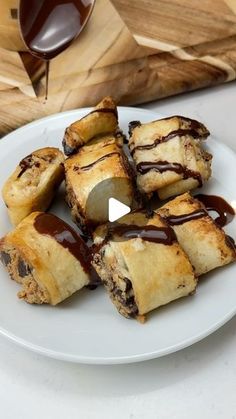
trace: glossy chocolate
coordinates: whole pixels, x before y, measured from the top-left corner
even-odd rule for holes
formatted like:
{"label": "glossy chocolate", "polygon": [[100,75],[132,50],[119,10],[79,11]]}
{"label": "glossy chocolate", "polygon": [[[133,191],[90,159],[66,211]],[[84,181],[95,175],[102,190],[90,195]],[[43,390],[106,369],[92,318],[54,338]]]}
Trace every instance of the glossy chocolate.
{"label": "glossy chocolate", "polygon": [[66,49],[79,34],[83,28],[89,16],[93,4],[93,0],[31,0],[29,6],[29,0],[20,0],[20,9],[19,18],[22,35],[25,42],[31,53],[39,58],[46,60],[50,60]]}
{"label": "glossy chocolate", "polygon": [[225,201],[222,197],[213,195],[199,194],[194,197],[195,198],[196,198],[203,203],[209,213],[210,212],[212,211],[217,212],[218,216],[214,221],[219,227],[223,227],[230,223],[233,219],[235,215],[235,211],[234,210],[227,201]]}
{"label": "glossy chocolate", "polygon": [[149,150],[153,149],[159,145],[160,144],[168,141],[178,136],[180,137],[189,135],[190,136],[194,138],[198,138],[201,139],[202,137],[199,133],[198,131],[191,129],[179,129],[171,132],[167,135],[156,139],[153,143],[137,146],[134,147],[131,152],[132,156],[137,150]]}
{"label": "glossy chocolate", "polygon": [[30,51],[32,55],[46,61],[46,98],[47,100],[48,88],[49,66],[49,60],[55,57],[67,48],[80,33],[84,27],[90,15],[94,1],[88,0],[20,0],[20,8],[19,19],[22,36],[26,45]]}
{"label": "glossy chocolate", "polygon": [[200,209],[188,214],[175,215],[171,215],[163,218],[172,226],[180,225],[190,221],[198,219],[208,215],[208,214],[204,209]]}
{"label": "glossy chocolate", "polygon": [[136,168],[139,173],[143,175],[147,173],[151,170],[153,170],[157,172],[162,173],[166,171],[172,171],[178,174],[183,175],[183,179],[193,178],[197,180],[200,188],[201,185],[202,187],[202,181],[201,174],[198,172],[193,171],[182,165],[178,163],[172,163],[165,161],[159,161],[157,162],[141,162],[137,164]]}
{"label": "glossy chocolate", "polygon": [[167,226],[163,227],[159,227],[152,225],[141,226],[130,224],[120,224],[116,222],[108,224],[107,233],[107,240],[114,238],[117,236],[123,238],[121,239],[127,240],[136,238],[140,238],[146,241],[167,245],[171,245],[177,241],[176,236],[174,231],[171,227]]}
{"label": "glossy chocolate", "polygon": [[83,240],[72,227],[59,218],[52,214],[45,213],[41,213],[35,218],[34,225],[35,229],[41,234],[50,236],[56,240],[60,245],[69,250],[72,255],[78,260],[86,273],[90,275],[90,279],[91,283],[98,283],[98,277],[96,273],[91,264],[91,253],[88,247]]}

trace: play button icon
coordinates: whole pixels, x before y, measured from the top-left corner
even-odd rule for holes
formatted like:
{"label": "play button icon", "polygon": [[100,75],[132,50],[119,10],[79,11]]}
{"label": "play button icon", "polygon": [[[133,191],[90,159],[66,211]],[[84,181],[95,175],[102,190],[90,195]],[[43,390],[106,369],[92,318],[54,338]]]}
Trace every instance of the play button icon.
{"label": "play button icon", "polygon": [[118,200],[114,198],[109,198],[109,221],[112,222],[113,222],[125,215],[128,214],[131,210],[129,207]]}

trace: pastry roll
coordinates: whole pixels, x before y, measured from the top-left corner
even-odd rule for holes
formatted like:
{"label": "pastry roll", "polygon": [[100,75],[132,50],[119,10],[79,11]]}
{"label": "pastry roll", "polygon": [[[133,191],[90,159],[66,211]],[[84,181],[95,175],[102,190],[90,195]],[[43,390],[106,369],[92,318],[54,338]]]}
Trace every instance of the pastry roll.
{"label": "pastry roll", "polygon": [[68,155],[74,154],[79,148],[88,142],[95,137],[104,135],[109,133],[114,134],[118,131],[118,115],[116,105],[111,97],[105,97],[89,114],[77,121],[73,123],[66,129],[63,141],[63,145],[65,154]]}
{"label": "pastry roll", "polygon": [[189,258],[195,270],[196,275],[199,276],[216,268],[227,264],[236,259],[235,249],[230,239],[225,233],[213,220],[209,215],[204,205],[199,200],[192,197],[188,192],[170,201],[158,210],[158,212],[174,230],[181,246]]}
{"label": "pastry roll", "polygon": [[92,145],[82,147],[76,155],[72,156],[65,161],[66,191],[66,201],[71,209],[72,217],[77,224],[85,231],[87,227],[103,223],[108,221],[108,214],[109,198],[113,197],[127,205],[132,207],[134,201],[133,192],[133,181],[130,167],[121,147],[113,137],[107,137],[106,139]]}
{"label": "pastry roll", "polygon": [[43,211],[48,208],[56,192],[64,177],[64,168],[63,166],[64,158],[63,154],[58,148],[46,147],[33,152],[22,160],[16,168],[13,174],[8,179],[4,185],[2,192],[3,199],[8,209],[9,216],[12,223],[15,226],[23,220],[28,215],[34,211]]}
{"label": "pastry roll", "polygon": [[137,172],[137,185],[142,193],[150,194],[157,191],[160,198],[165,199],[173,195],[177,195],[202,185],[211,176],[211,162],[212,156],[202,149],[202,139],[207,137],[210,134],[204,125],[194,120],[179,116],[174,116],[169,118],[164,119],[145,124],[141,124],[136,121],[132,123],[130,128],[131,136],[129,140],[129,147],[135,163]]}
{"label": "pastry roll", "polygon": [[14,231],[7,234],[0,242],[0,254],[2,262],[6,267],[12,279],[21,284],[22,290],[18,293],[18,297],[29,303],[41,304],[45,303],[56,305],[86,285],[90,283],[91,274],[90,253],[86,245],[77,233],[66,223],[54,215],[38,212],[33,212],[18,225]]}
{"label": "pastry roll", "polygon": [[178,243],[174,232],[159,215],[154,213],[148,219],[144,212],[137,211],[127,215],[119,220],[119,223],[112,223],[98,227],[94,234],[95,251],[93,261],[93,265],[97,271],[110,295],[111,299],[120,313],[128,318],[134,317],[141,321],[148,312],[179,298],[186,296],[194,292],[197,282],[192,266],[187,256]]}

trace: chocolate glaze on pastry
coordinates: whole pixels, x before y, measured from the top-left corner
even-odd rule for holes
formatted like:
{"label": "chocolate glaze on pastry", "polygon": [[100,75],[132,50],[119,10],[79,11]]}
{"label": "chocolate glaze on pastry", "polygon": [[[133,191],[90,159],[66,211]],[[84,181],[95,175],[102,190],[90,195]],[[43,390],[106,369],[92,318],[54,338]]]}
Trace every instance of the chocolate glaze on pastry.
{"label": "chocolate glaze on pastry", "polygon": [[94,288],[98,283],[98,276],[91,264],[92,253],[77,232],[66,223],[54,215],[38,212],[34,212],[27,217],[12,231],[7,234],[4,238],[0,240],[0,250],[1,258],[11,278],[23,286],[21,290],[18,294],[18,297],[32,304],[40,304],[47,303],[52,305],[56,305],[84,287],[87,286]]}
{"label": "chocolate glaze on pastry", "polygon": [[91,264],[91,252],[88,247],[84,241],[80,236],[70,225],[66,223],[61,219],[52,214],[46,213],[41,213],[35,218],[34,223],[35,228],[40,234],[44,234],[49,235],[55,239],[58,243],[70,251],[76,259],[78,259],[83,268],[85,272],[89,274],[91,283],[99,283],[100,281],[98,276]]}
{"label": "chocolate glaze on pastry", "polygon": [[151,170],[161,173],[168,171],[172,171],[178,174],[182,174],[184,179],[192,178],[197,180],[200,188],[202,185],[202,178],[199,172],[192,171],[178,163],[171,163],[167,161],[159,161],[157,162],[140,162],[136,167],[138,172],[143,175],[147,173]]}
{"label": "chocolate glaze on pastry", "polygon": [[7,205],[9,216],[13,225],[15,226],[33,211],[44,211],[48,209],[54,197],[56,192],[64,177],[64,158],[63,154],[59,149],[52,147],[46,147],[41,149],[33,151],[32,153],[21,160],[13,173],[4,184],[2,193],[5,204]]}
{"label": "chocolate glaze on pastry", "polygon": [[[185,193],[168,202],[157,211],[175,231],[178,241],[188,256],[195,269],[197,275],[201,275],[216,268],[227,264],[235,260],[236,256],[234,243],[232,239],[227,236],[221,227],[232,221],[234,211],[227,202],[220,198],[205,195],[199,197],[204,201],[206,206],[199,200],[187,193]],[[210,215],[211,211],[217,212],[218,216],[215,221]]]}
{"label": "chocolate glaze on pastry", "polygon": [[95,248],[94,252],[93,265],[98,272],[113,302],[120,313],[126,317],[134,317],[141,321],[145,320],[144,315],[150,311],[173,300],[194,293],[197,281],[188,258],[179,245],[173,230],[160,216],[155,213],[148,219],[145,212],[137,210],[122,218],[117,222],[98,227],[94,235]]}
{"label": "chocolate glaze on pastry", "polygon": [[137,172],[137,185],[141,193],[146,194],[150,197],[153,192],[157,192],[160,199],[165,199],[171,196],[180,194],[188,190],[201,186],[210,177],[211,171],[211,162],[212,156],[202,148],[202,140],[209,136],[209,132],[205,126],[199,122],[191,119],[180,116],[174,116],[148,123],[131,125],[131,135],[129,141],[129,148],[134,160]]}

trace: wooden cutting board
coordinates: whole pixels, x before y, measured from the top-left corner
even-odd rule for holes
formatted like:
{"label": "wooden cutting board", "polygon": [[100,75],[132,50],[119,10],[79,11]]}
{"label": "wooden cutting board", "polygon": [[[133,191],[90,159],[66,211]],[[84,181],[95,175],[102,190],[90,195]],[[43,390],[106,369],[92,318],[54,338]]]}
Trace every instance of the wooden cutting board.
{"label": "wooden cutting board", "polygon": [[26,52],[20,36],[17,21],[18,0],[1,0],[0,9],[0,134],[2,135],[23,124],[40,117],[72,108],[94,105],[105,95],[110,94],[121,104],[136,104],[236,79],[236,0],[206,0],[202,2],[195,0],[137,0],[133,1],[121,0],[97,0],[92,17],[79,39],[67,50],[51,62],[49,98],[46,103],[44,99],[45,85],[45,66]]}

